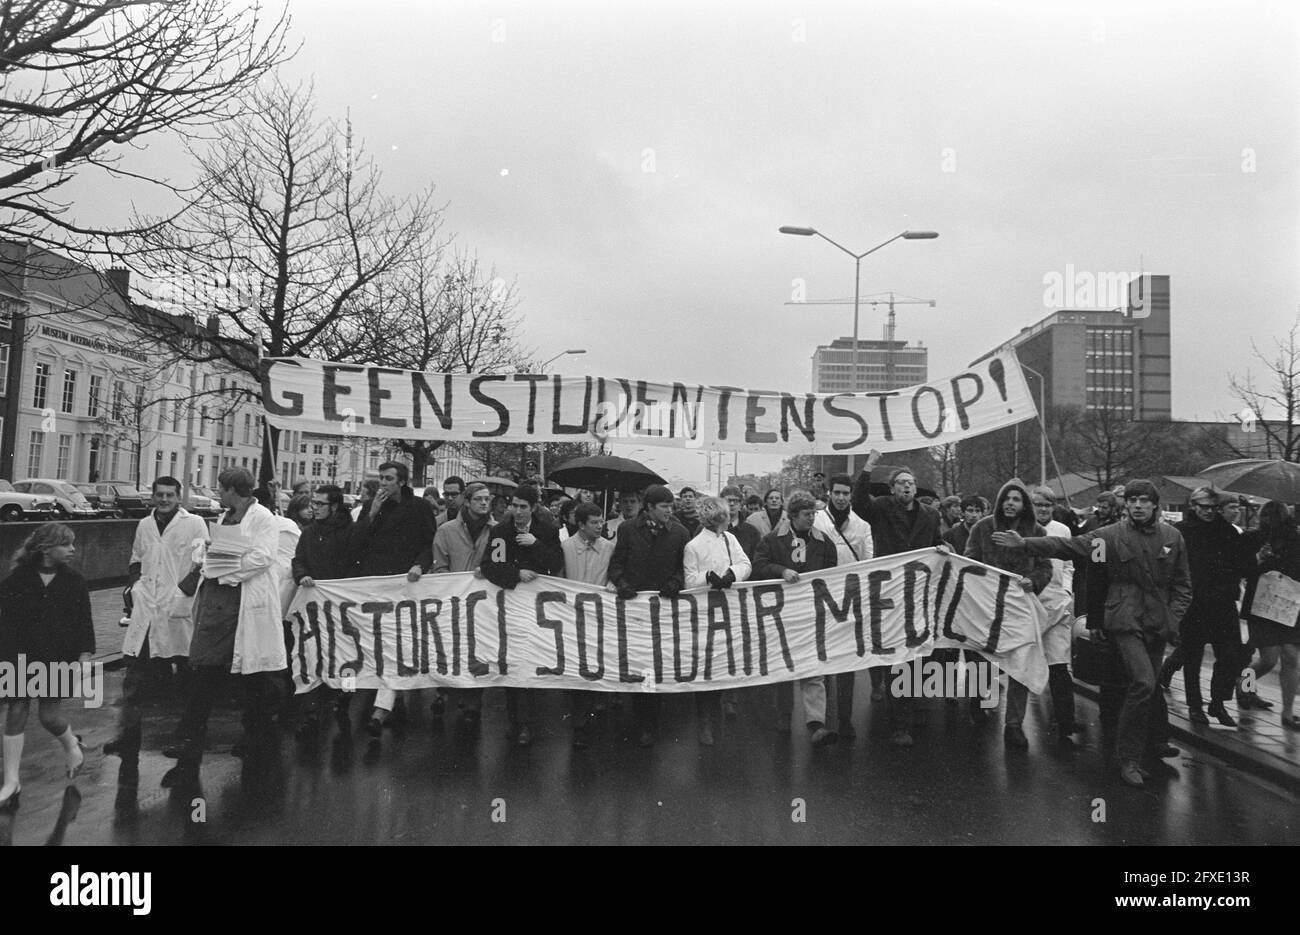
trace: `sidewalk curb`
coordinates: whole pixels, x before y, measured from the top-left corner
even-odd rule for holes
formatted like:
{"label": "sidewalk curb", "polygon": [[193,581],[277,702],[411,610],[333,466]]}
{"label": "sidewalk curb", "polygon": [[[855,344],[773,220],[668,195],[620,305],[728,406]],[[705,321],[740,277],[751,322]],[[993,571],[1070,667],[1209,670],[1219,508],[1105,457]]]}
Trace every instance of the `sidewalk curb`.
{"label": "sidewalk curb", "polygon": [[[1245,743],[1226,743],[1211,734],[1196,731],[1188,720],[1177,714],[1170,712],[1169,719],[1171,735],[1185,744],[1210,753],[1238,768],[1281,786],[1291,793],[1300,795],[1300,768],[1288,764],[1277,757],[1255,750]],[[1098,702],[1099,694],[1097,689],[1076,679],[1074,683],[1076,693],[1094,702]]]}

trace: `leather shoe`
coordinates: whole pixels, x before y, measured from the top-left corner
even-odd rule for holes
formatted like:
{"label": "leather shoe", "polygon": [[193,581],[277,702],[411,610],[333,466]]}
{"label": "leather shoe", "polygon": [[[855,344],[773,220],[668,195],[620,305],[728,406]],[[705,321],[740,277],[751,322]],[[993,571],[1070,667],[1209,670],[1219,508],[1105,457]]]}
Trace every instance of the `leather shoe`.
{"label": "leather shoe", "polygon": [[1271,710],[1273,707],[1272,703],[1262,698],[1256,692],[1239,692],[1237,695],[1237,701],[1239,709],[1244,710]]}
{"label": "leather shoe", "polygon": [[1169,744],[1162,744],[1154,747],[1151,752],[1152,756],[1160,759],[1177,757],[1181,755],[1181,750]]}
{"label": "leather shoe", "polygon": [[1215,702],[1210,705],[1208,711],[1209,716],[1215,718],[1222,726],[1229,727],[1236,727],[1238,722],[1227,712],[1222,702]]}
{"label": "leather shoe", "polygon": [[1208,725],[1210,722],[1208,717],[1202,709],[1190,709],[1188,716],[1190,721],[1195,724]]}

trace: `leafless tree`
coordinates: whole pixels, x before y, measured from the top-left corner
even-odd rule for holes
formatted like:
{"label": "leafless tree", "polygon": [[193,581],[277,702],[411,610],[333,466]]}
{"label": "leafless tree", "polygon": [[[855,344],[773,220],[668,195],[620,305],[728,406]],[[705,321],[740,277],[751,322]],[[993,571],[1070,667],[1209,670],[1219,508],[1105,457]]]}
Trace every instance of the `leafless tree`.
{"label": "leafless tree", "polygon": [[126,225],[90,226],[76,221],[72,203],[60,189],[81,175],[100,184],[145,183],[182,197],[182,205],[199,189],[134,172],[123,165],[122,153],[170,131],[193,136],[240,113],[246,92],[292,54],[285,45],[289,19],[284,11],[268,16],[259,4],[210,0],[5,0],[0,3],[0,236],[49,246],[104,251]]}
{"label": "leafless tree", "polygon": [[[1266,371],[1260,384],[1250,372],[1243,377],[1230,376],[1230,390],[1245,405],[1239,417],[1244,428],[1263,433],[1266,445],[1266,457],[1300,462],[1300,316],[1296,317],[1284,338],[1275,340],[1271,353],[1262,352],[1252,341],[1253,354]],[[1250,456],[1235,449],[1234,453],[1239,457]]]}
{"label": "leafless tree", "polygon": [[[425,256],[437,255],[441,210],[433,205],[431,189],[397,200],[381,192],[379,172],[352,138],[349,124],[341,127],[316,119],[310,86],[290,87],[274,79],[257,89],[247,115],[227,125],[219,142],[198,156],[205,192],[192,209],[169,224],[150,228],[132,254],[152,279],[171,285],[194,313],[215,318],[220,332],[195,340],[193,329],[168,316],[143,316],[141,326],[149,336],[189,361],[217,360],[260,379],[256,350],[266,357],[307,356],[332,360],[355,360],[374,351],[373,343],[389,336],[373,327],[376,301],[402,271]],[[273,474],[280,432],[269,427],[261,470],[263,483]]]}

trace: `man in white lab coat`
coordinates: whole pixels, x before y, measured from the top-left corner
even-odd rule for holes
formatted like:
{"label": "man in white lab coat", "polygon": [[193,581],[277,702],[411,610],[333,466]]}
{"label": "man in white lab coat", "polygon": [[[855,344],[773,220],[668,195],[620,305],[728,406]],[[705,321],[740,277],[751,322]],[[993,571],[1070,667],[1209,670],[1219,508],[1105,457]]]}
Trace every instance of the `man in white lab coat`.
{"label": "man in white lab coat", "polygon": [[132,610],[122,649],[127,663],[118,736],[104,746],[104,753],[122,757],[121,773],[128,783],[138,775],[137,763],[141,739],[141,711],[144,698],[151,684],[163,682],[170,673],[173,662],[185,663],[193,633],[192,606],[197,579],[185,580],[196,567],[195,548],[209,540],[205,521],[180,507],[181,482],[171,476],[161,476],[152,485],[154,510],[137,524],[130,560]]}

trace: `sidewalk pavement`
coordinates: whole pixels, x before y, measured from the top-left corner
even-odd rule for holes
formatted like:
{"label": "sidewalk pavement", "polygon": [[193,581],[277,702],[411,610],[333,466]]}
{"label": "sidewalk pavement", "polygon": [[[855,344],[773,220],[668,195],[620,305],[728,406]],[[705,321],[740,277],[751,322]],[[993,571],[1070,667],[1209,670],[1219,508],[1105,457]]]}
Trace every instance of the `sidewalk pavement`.
{"label": "sidewalk pavement", "polygon": [[[1175,675],[1171,689],[1166,692],[1171,727],[1176,742],[1204,750],[1244,770],[1283,786],[1293,792],[1300,793],[1300,732],[1282,727],[1280,720],[1281,701],[1277,669],[1258,680],[1259,695],[1275,705],[1272,711],[1239,711],[1233,699],[1226,706],[1238,722],[1237,728],[1226,728],[1214,723],[1209,726],[1196,725],[1189,721],[1181,671]],[[96,636],[96,659],[112,670],[124,664],[121,650],[125,629],[119,625],[123,610],[121,586],[92,590],[91,600]],[[1207,649],[1202,671],[1203,690],[1207,696],[1213,662],[1212,649]],[[1096,699],[1096,689],[1077,681],[1075,690],[1088,698]]]}

